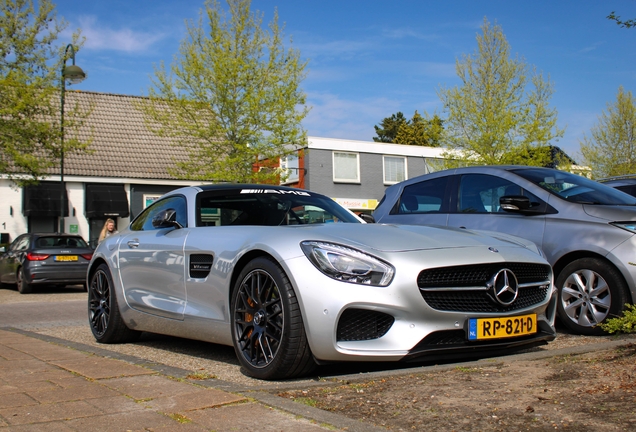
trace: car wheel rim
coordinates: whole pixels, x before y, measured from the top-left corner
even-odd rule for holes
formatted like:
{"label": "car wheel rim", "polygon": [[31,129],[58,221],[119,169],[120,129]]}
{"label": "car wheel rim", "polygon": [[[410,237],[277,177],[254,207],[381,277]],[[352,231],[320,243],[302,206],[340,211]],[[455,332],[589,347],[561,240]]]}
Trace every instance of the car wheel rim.
{"label": "car wheel rim", "polygon": [[571,274],[566,280],[562,288],[561,295],[561,301],[564,311],[571,320],[577,324],[584,327],[592,327],[603,321],[609,313],[611,302],[611,294],[609,286],[603,277],[594,271],[585,269]]}
{"label": "car wheel rim", "polygon": [[18,271],[17,278],[17,286],[19,291],[22,290],[23,280],[23,273],[21,269]]}
{"label": "car wheel rim", "polygon": [[256,270],[249,273],[243,280],[238,289],[234,315],[234,322],[236,333],[235,337],[243,357],[252,366],[256,368],[263,368],[269,365],[275,358],[280,346],[283,334],[284,316],[279,288],[271,276],[263,270]]}
{"label": "car wheel rim", "polygon": [[110,287],[108,279],[106,275],[102,270],[98,270],[93,277],[89,289],[89,297],[90,319],[92,328],[98,337],[104,334],[108,327],[110,315]]}

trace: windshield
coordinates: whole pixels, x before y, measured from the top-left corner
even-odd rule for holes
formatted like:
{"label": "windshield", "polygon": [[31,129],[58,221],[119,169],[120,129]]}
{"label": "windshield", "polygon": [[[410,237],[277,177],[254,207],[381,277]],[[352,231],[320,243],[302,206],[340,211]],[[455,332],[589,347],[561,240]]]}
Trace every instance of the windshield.
{"label": "windshield", "polygon": [[57,236],[38,237],[34,246],[34,247],[39,248],[53,248],[57,247],[72,248],[88,248],[87,243],[80,237]]}
{"label": "windshield", "polygon": [[537,169],[524,169],[510,170],[514,173],[530,181],[551,193],[567,201],[582,204],[609,205],[636,205],[636,198],[630,196],[611,187],[602,184],[579,175],[557,170],[536,168]]}
{"label": "windshield", "polygon": [[197,226],[254,225],[275,226],[332,223],[360,223],[359,219],[330,198],[303,191],[283,193],[272,189],[251,189],[239,191],[205,192],[199,194],[197,209]]}

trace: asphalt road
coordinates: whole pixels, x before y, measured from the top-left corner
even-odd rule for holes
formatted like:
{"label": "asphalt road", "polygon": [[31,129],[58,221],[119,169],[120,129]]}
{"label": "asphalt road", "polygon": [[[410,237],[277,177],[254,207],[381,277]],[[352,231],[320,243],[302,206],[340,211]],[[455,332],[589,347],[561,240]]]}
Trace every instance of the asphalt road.
{"label": "asphalt road", "polygon": [[1,287],[0,292],[0,327],[14,327],[24,329],[46,327],[81,325],[87,323],[87,294],[79,287],[71,287],[63,289],[56,288],[49,290],[39,289],[36,293],[25,295],[19,294],[13,287]]}

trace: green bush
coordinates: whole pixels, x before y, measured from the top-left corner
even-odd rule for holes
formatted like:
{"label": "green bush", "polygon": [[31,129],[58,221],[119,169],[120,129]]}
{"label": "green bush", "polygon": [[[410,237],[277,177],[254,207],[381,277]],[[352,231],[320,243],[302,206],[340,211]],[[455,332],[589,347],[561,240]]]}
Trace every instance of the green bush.
{"label": "green bush", "polygon": [[611,334],[616,333],[636,333],[636,305],[632,305],[626,304],[626,308],[622,316],[615,318],[608,319],[605,323],[600,324],[601,328]]}

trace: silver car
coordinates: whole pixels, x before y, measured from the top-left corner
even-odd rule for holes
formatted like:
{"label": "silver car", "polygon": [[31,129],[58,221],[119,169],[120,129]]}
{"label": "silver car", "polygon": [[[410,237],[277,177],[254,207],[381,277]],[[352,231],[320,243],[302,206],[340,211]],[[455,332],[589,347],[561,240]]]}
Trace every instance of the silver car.
{"label": "silver car", "polygon": [[263,379],[288,378],[308,374],[317,363],[348,361],[403,361],[485,355],[546,343],[555,338],[554,320],[556,315],[551,268],[534,243],[506,235],[491,236],[465,230],[368,224],[327,197],[298,189],[273,186],[229,184],[178,189],[160,198],[135,218],[128,228],[100,243],[88,270],[90,327],[98,343],[133,341],[142,330],[233,346],[246,374]]}
{"label": "silver car", "polygon": [[582,334],[601,334],[603,330],[597,325],[610,317],[619,315],[627,302],[636,303],[636,199],[612,188],[571,173],[545,168],[514,166],[481,166],[447,170],[413,178],[387,188],[385,196],[373,214],[376,222],[410,224],[435,224],[444,226],[496,231],[523,237],[532,241],[542,248],[554,271],[557,290],[559,294],[558,311],[561,321],[573,331]]}

